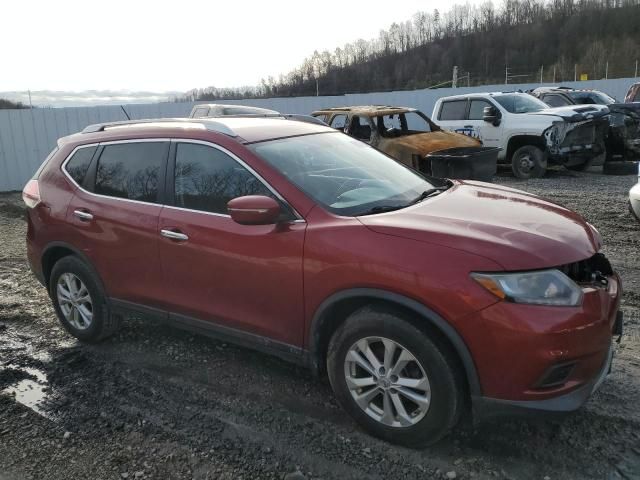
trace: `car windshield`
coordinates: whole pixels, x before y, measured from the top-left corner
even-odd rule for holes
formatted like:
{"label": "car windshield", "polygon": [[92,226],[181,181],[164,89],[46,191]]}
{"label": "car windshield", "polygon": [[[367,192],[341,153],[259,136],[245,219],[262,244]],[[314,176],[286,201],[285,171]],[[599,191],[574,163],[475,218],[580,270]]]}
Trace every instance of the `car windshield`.
{"label": "car windshield", "polygon": [[498,103],[510,113],[516,113],[514,114],[536,112],[550,107],[538,99],[528,94],[503,94],[503,95],[492,96]]}
{"label": "car windshield", "polygon": [[601,92],[591,91],[593,92],[567,92],[567,96],[568,94],[576,104],[592,104],[607,105],[615,103],[615,99]]}
{"label": "car windshield", "polygon": [[383,115],[375,117],[376,124],[379,132],[383,137],[393,137],[417,133],[432,132],[432,126],[424,115],[418,112],[406,112],[397,114]]}
{"label": "car windshield", "polygon": [[293,183],[313,199],[331,212],[345,216],[355,216],[406,207],[417,200],[422,193],[442,184],[434,179],[432,183],[412,170],[364,143],[341,133],[335,132],[300,136],[261,142],[249,146],[256,154],[287,177]]}

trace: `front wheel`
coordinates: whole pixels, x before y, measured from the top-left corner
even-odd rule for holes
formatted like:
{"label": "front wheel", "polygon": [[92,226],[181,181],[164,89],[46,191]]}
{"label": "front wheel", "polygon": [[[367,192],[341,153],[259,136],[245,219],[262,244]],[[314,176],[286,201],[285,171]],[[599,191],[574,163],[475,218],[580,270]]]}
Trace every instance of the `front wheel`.
{"label": "front wheel", "polygon": [[327,358],[327,365],[330,382],[338,400],[345,410],[368,432],[387,441],[412,447],[426,446],[439,440],[456,424],[463,407],[463,383],[454,358],[446,345],[438,338],[429,336],[392,311],[365,307],[351,315],[334,335],[330,343]]}
{"label": "front wheel", "polygon": [[512,170],[515,176],[520,179],[539,178],[545,174],[547,166],[547,161],[545,152],[538,147],[531,145],[526,145],[519,148],[513,153],[511,161],[512,165]]}

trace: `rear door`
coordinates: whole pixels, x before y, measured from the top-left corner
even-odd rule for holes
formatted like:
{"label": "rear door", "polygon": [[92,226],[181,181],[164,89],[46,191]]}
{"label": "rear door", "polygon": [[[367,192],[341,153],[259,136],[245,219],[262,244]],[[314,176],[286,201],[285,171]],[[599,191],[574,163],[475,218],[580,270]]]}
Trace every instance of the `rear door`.
{"label": "rear door", "polygon": [[[223,328],[226,333],[237,337],[240,331],[271,338],[282,344],[301,346],[304,321],[303,311],[302,260],[306,223],[295,215],[280,197],[239,158],[223,148],[208,142],[174,141],[167,177],[168,205],[163,208],[157,232],[164,279],[166,286],[163,302],[175,320],[194,325]],[[233,221],[227,212],[227,201],[245,195],[266,195],[277,199],[282,205],[286,220],[277,225],[241,225]]]}
{"label": "rear door", "polygon": [[160,140],[141,140],[107,143],[94,147],[93,160],[88,168],[83,158],[89,155],[89,149],[79,149],[63,166],[66,176],[79,187],[74,196],[67,211],[68,223],[73,226],[75,246],[87,255],[103,280],[108,296],[119,300],[152,306],[157,305],[157,299],[161,297],[163,287],[159,261],[157,227],[161,207],[166,166],[170,142]]}
{"label": "rear door", "polygon": [[471,129],[466,127],[467,124],[466,117],[468,105],[468,100],[465,98],[442,101],[439,111],[437,113],[437,124],[446,130],[455,131],[459,133],[471,134]]}

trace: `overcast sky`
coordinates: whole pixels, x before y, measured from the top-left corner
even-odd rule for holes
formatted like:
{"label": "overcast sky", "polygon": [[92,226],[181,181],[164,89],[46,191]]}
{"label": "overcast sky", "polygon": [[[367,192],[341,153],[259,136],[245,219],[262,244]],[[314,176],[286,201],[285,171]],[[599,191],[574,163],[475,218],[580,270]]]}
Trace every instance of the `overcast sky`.
{"label": "overcast sky", "polygon": [[321,2],[285,0],[183,0],[179,1],[113,0],[104,1],[88,0],[0,0],[0,57],[0,91],[50,90],[67,91],[100,90],[120,90],[154,92],[184,91],[197,87],[215,86],[220,87],[255,85],[270,74],[276,77],[293,69],[315,50],[334,49],[359,38],[370,39],[393,22],[407,20],[418,10],[448,10],[450,3],[443,0],[361,1],[325,0]]}

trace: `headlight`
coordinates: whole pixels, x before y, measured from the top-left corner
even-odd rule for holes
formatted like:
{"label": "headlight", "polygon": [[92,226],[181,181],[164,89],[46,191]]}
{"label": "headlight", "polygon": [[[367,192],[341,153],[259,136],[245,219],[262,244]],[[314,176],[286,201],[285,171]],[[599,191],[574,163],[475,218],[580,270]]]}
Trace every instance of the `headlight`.
{"label": "headlight", "polygon": [[515,303],[562,306],[576,306],[581,303],[583,294],[581,288],[561,271],[554,269],[539,271],[515,273],[471,273],[472,278],[490,292],[500,298]]}

